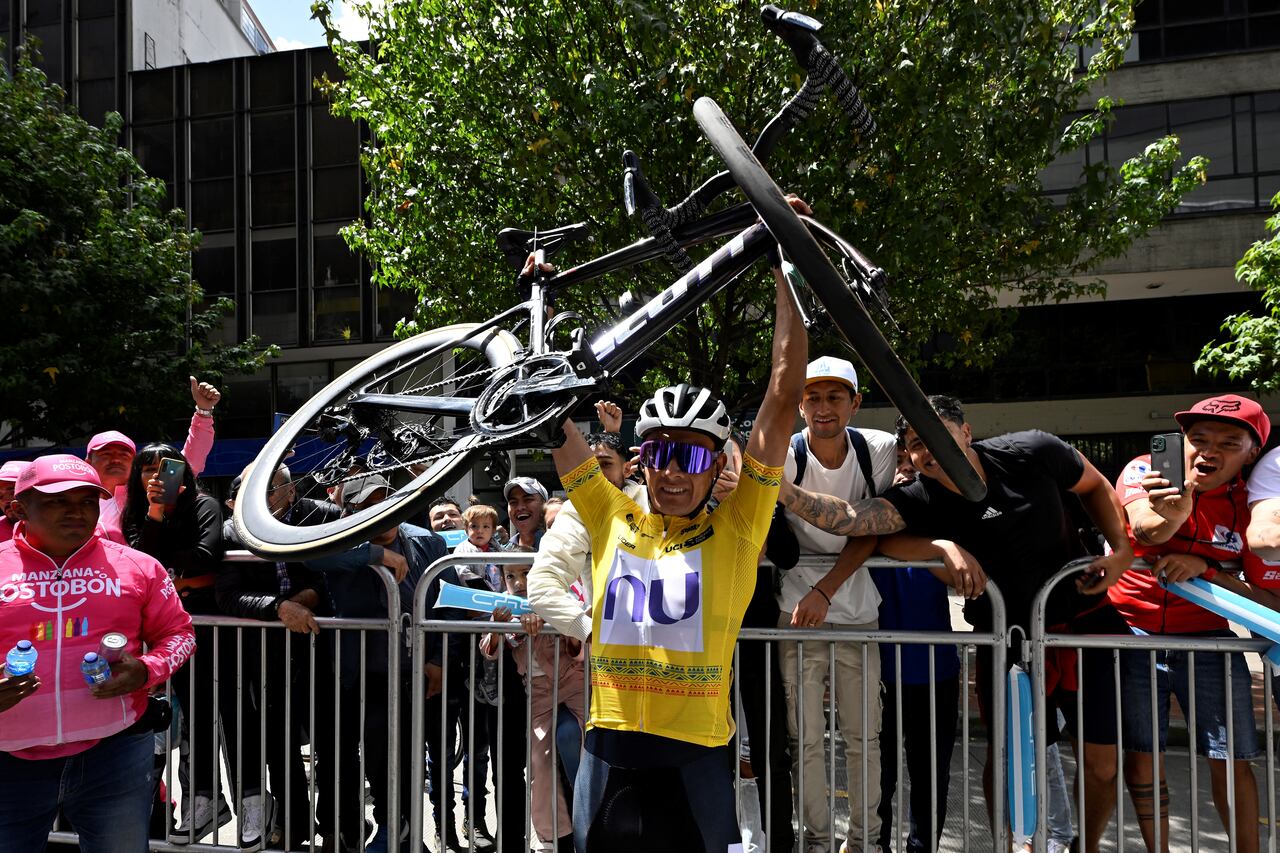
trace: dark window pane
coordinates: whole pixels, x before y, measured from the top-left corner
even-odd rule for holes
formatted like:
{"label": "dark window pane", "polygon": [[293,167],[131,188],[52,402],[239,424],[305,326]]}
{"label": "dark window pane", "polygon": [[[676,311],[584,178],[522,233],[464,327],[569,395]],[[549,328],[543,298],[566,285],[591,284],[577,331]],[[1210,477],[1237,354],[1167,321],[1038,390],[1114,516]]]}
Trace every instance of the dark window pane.
{"label": "dark window pane", "polygon": [[[211,343],[232,344],[237,343],[237,336],[236,332],[237,326],[235,305],[230,312],[221,316],[220,322],[206,335],[206,340]],[[224,298],[211,296],[195,306],[195,310],[200,311],[208,310],[215,299]],[[223,433],[221,421],[219,427],[219,433]]]}
{"label": "dark window pane", "polygon": [[1223,52],[1244,47],[1243,39],[1233,42],[1233,34],[1238,31],[1231,26],[1231,22],[1221,21],[1214,23],[1202,23],[1166,28],[1164,32],[1165,57],[1192,56]]}
{"label": "dark window pane", "polygon": [[263,342],[287,345],[296,344],[298,339],[297,320],[297,290],[284,292],[264,293],[255,293],[252,297],[252,333],[261,336]]}
{"label": "dark window pane", "polygon": [[193,227],[203,231],[211,231],[231,229],[235,224],[235,211],[234,184],[232,178],[207,181],[192,182],[190,186],[190,216]]}
{"label": "dark window pane", "polygon": [[169,68],[161,71],[135,72],[130,75],[133,87],[131,117],[133,121],[147,121],[171,118],[174,112],[173,73]]}
{"label": "dark window pane", "polygon": [[264,172],[292,169],[295,161],[294,117],[291,112],[252,116],[250,129],[251,137],[251,171],[256,174]]}
{"label": "dark window pane", "polygon": [[78,7],[78,15],[80,19],[115,16],[115,12],[116,0],[79,0]]}
{"label": "dark window pane", "polygon": [[327,105],[321,104],[312,107],[312,161],[314,166],[321,166],[357,163],[359,154],[359,137],[356,123],[347,118],[334,116],[330,112]]}
{"label": "dark window pane", "polygon": [[83,81],[79,83],[77,94],[78,108],[81,116],[87,121],[96,126],[101,127],[106,113],[117,109],[115,94],[115,83],[113,79],[91,81]]}
{"label": "dark window pane", "polygon": [[219,177],[228,177],[234,175],[235,149],[234,120],[229,117],[220,119],[193,120],[190,124],[191,166],[191,178],[196,179]]}
{"label": "dark window pane", "polygon": [[1243,96],[1234,98],[1236,147],[1235,152],[1236,172],[1241,173],[1249,173],[1254,172],[1252,110],[1251,98],[1247,96]]}
{"label": "dark window pane", "polygon": [[1085,163],[1085,150],[1081,148],[1059,156],[1047,167],[1040,174],[1042,185],[1046,190],[1056,190],[1073,188],[1080,180]]}
{"label": "dark window pane", "polygon": [[80,79],[91,79],[107,77],[113,77],[115,73],[115,20],[110,18],[101,18],[80,21],[79,28],[78,59],[79,67],[78,72]]}
{"label": "dark window pane", "polygon": [[1251,209],[1256,207],[1254,179],[1250,178],[1233,178],[1222,180],[1211,180],[1184,196],[1176,211],[1181,213],[1244,209]]}
{"label": "dark window pane", "polygon": [[1255,96],[1255,137],[1259,142],[1257,157],[1259,171],[1280,171],[1280,144],[1276,144],[1276,140],[1280,140],[1280,93],[1274,92]]}
{"label": "dark window pane", "polygon": [[294,84],[293,80],[294,60],[294,53],[287,52],[271,56],[264,56],[246,65],[250,75],[250,107],[255,108],[294,104]]}
{"label": "dark window pane", "polygon": [[34,26],[61,23],[62,0],[27,0],[27,24],[29,28]]}
{"label": "dark window pane", "polygon": [[1273,210],[1280,201],[1280,176],[1267,176],[1259,178],[1259,196],[1262,206],[1269,210]]}
{"label": "dark window pane", "polygon": [[1200,21],[1223,15],[1224,11],[1224,3],[1220,0],[1163,0],[1165,24],[1190,21]]}
{"label": "dark window pane", "polygon": [[[1163,47],[1162,30],[1157,29],[1138,32],[1135,37],[1138,45],[1138,58],[1142,61],[1148,61],[1160,59],[1164,56]],[[1146,7],[1148,3],[1139,4],[1139,9]]]}
{"label": "dark window pane", "polygon": [[276,405],[279,412],[292,413],[324,387],[329,381],[329,362],[280,363],[276,368]]}
{"label": "dark window pane", "polygon": [[172,182],[175,174],[174,167],[173,124],[162,124],[159,125],[136,126],[132,128],[133,149],[135,156],[149,176]]}
{"label": "dark window pane", "polygon": [[1158,25],[1160,22],[1160,12],[1161,6],[1159,0],[1146,0],[1146,2],[1139,2],[1134,12],[1136,26],[1141,27],[1153,25]]}
{"label": "dark window pane", "polygon": [[264,437],[269,434],[272,414],[270,368],[266,368],[252,376],[228,377],[224,384],[224,397],[219,406],[218,436],[228,438]]}
{"label": "dark window pane", "polygon": [[193,65],[189,67],[190,111],[192,115],[204,115],[231,112],[233,108],[233,65],[229,61],[209,64]]}
{"label": "dark window pane", "polygon": [[62,68],[64,51],[62,28],[60,24],[50,26],[30,27],[28,31],[29,36],[39,41],[40,60],[36,65],[45,72],[51,82],[60,84],[64,81]]}
{"label": "dark window pane", "polygon": [[261,240],[252,242],[252,264],[251,289],[255,292],[297,289],[296,270],[296,242],[293,237],[283,239]]}
{"label": "dark window pane", "polygon": [[413,316],[417,301],[416,294],[405,290],[385,288],[378,288],[376,292],[376,302],[377,308],[375,334],[378,338],[388,338],[393,335],[398,321]]}
{"label": "dark window pane", "polygon": [[1261,47],[1272,47],[1280,45],[1280,13],[1264,17],[1252,19],[1249,23],[1250,33],[1250,47],[1256,48]]}
{"label": "dark window pane", "polygon": [[294,174],[290,172],[271,175],[253,177],[251,181],[252,193],[252,215],[251,224],[256,227],[290,224],[296,221],[296,200],[294,192]]}
{"label": "dark window pane", "polygon": [[359,181],[359,167],[351,166],[318,170],[314,171],[313,217],[315,221],[352,220],[358,216],[360,204]]}
{"label": "dark window pane", "polygon": [[1165,104],[1149,106],[1140,106],[1121,108],[1115,112],[1116,119],[1107,134],[1107,160],[1117,168],[1125,161],[1140,153],[1150,144],[1167,133]]}
{"label": "dark window pane", "polygon": [[1276,12],[1280,12],[1280,0],[1248,0],[1248,8],[1251,13]]}
{"label": "dark window pane", "polygon": [[0,2],[0,35],[3,35],[6,44],[10,43],[10,33],[8,32],[12,21],[10,6],[8,2]]}
{"label": "dark window pane", "polygon": [[236,288],[236,250],[234,246],[201,248],[192,255],[192,268],[194,277],[207,295],[234,295]]}
{"label": "dark window pane", "polygon": [[1234,173],[1233,159],[1231,102],[1229,98],[1213,98],[1169,104],[1169,115],[1172,132],[1180,137],[1184,156],[1203,155],[1210,159],[1208,175],[1229,175]]}
{"label": "dark window pane", "polygon": [[[332,53],[326,47],[309,52],[311,67],[311,75],[313,80],[326,76],[331,81],[339,81],[344,80],[345,76]],[[325,98],[319,90],[311,86],[312,100],[321,101]]]}
{"label": "dark window pane", "polygon": [[359,283],[359,265],[357,256],[350,251],[342,237],[338,235],[315,237],[313,244],[314,275],[313,286],[318,288]]}
{"label": "dark window pane", "polygon": [[315,343],[360,342],[361,297],[359,285],[353,286],[320,288],[313,291],[313,339]]}

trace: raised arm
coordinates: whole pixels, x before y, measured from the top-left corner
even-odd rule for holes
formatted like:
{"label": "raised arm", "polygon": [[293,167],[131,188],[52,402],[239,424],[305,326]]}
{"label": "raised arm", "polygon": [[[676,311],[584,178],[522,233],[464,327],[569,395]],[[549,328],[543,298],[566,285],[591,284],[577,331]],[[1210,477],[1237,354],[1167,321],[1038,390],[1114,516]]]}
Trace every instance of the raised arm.
{"label": "raised arm", "polygon": [[905,522],[896,508],[884,498],[865,499],[852,502],[836,497],[808,491],[784,480],[779,493],[779,502],[789,511],[810,524],[832,534],[855,537],[893,534],[905,529]]}
{"label": "raised arm", "polygon": [[[1097,594],[1113,585],[1130,566],[1134,558],[1133,549],[1124,525],[1124,511],[1115,490],[1083,454],[1079,454],[1084,464],[1084,470],[1079,480],[1070,490],[1079,497],[1088,516],[1102,533],[1110,546],[1112,553],[1094,560],[1086,571],[1086,576],[1077,581],[1077,587],[1086,594]],[[1142,504],[1150,505],[1145,501],[1135,501],[1130,507]]]}
{"label": "raised arm", "polygon": [[746,453],[760,463],[770,467],[783,466],[796,419],[796,413],[803,394],[808,348],[807,334],[781,269],[775,265],[773,271],[776,286],[775,305],[775,327],[772,348],[772,369],[769,384],[746,447]]}
{"label": "raised arm", "polygon": [[1280,498],[1268,498],[1250,504],[1251,517],[1247,530],[1247,540],[1249,548],[1261,559],[1271,562],[1280,561]]}

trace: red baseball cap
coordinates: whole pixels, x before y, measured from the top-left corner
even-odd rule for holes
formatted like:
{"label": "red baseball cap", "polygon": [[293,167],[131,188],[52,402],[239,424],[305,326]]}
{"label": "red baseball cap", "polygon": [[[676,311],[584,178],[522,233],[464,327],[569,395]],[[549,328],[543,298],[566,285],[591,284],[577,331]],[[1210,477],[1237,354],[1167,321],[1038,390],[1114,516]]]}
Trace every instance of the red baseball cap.
{"label": "red baseball cap", "polygon": [[95,487],[105,499],[113,496],[103,487],[95,469],[82,459],[69,454],[53,454],[38,458],[29,464],[18,477],[15,488],[15,493],[20,495],[31,488],[46,494],[55,494],[87,486]]}
{"label": "red baseball cap", "polygon": [[86,455],[104,447],[114,444],[119,444],[128,448],[130,452],[136,454],[136,446],[134,442],[120,431],[110,430],[94,435],[91,439],[86,449]]}
{"label": "red baseball cap", "polygon": [[11,482],[16,482],[23,469],[31,463],[25,461],[11,460],[5,462],[0,468],[0,481]]}
{"label": "red baseball cap", "polygon": [[1270,420],[1258,402],[1235,394],[1225,394],[1199,401],[1188,410],[1175,413],[1174,418],[1185,431],[1193,423],[1200,420],[1212,420],[1237,424],[1249,430],[1258,441],[1260,446],[1266,444],[1271,428]]}

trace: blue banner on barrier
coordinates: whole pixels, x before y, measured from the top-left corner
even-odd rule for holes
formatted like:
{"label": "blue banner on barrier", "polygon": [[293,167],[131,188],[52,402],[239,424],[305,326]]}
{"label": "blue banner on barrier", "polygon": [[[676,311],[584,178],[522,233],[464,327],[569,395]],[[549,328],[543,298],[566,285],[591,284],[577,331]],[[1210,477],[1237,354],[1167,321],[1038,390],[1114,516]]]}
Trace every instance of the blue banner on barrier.
{"label": "blue banner on barrier", "polygon": [[496,607],[505,607],[511,609],[512,613],[517,616],[534,612],[527,599],[513,595],[468,587],[442,582],[435,607],[449,607],[491,614]]}
{"label": "blue banner on barrier", "polygon": [[1280,644],[1280,614],[1243,596],[1200,578],[1194,578],[1188,581],[1165,584],[1168,590],[1258,634]]}
{"label": "blue banner on barrier", "polygon": [[1016,836],[1032,836],[1035,832],[1038,818],[1037,806],[1032,687],[1030,675],[1020,666],[1016,665],[1009,670],[1007,709],[1008,769],[1007,780],[1011,827]]}

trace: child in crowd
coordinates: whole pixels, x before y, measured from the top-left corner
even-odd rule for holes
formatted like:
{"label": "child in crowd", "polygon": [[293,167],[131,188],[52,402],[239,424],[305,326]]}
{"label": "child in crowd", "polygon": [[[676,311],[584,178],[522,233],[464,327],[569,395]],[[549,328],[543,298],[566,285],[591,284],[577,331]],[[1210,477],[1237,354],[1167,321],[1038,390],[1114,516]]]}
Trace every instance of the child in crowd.
{"label": "child in crowd", "polygon": [[[498,512],[493,506],[482,504],[475,504],[467,508],[462,514],[463,529],[467,532],[467,540],[459,544],[454,551],[456,555],[489,552],[499,550],[493,536],[498,523]],[[482,563],[462,565],[458,567],[459,579],[464,583],[470,583],[476,579],[485,580],[485,586],[496,591],[501,590],[502,584],[501,574],[495,567]]]}
{"label": "child in crowd", "polygon": [[[530,782],[532,790],[532,819],[535,831],[544,844],[555,836],[557,853],[567,853],[573,849],[573,830],[569,807],[572,801],[571,784],[576,776],[581,753],[585,714],[585,683],[582,643],[572,637],[538,635],[544,621],[534,613],[526,613],[519,618],[525,633],[484,634],[479,647],[486,657],[497,658],[504,642],[512,649],[516,665],[531,696],[530,732],[533,738],[531,753]],[[508,565],[503,567],[506,592],[526,599],[526,581],[531,565]],[[509,608],[498,607],[493,612],[494,621],[512,621],[513,615]],[[552,737],[563,774],[558,780],[552,762]],[[553,826],[552,807],[556,810]]]}

